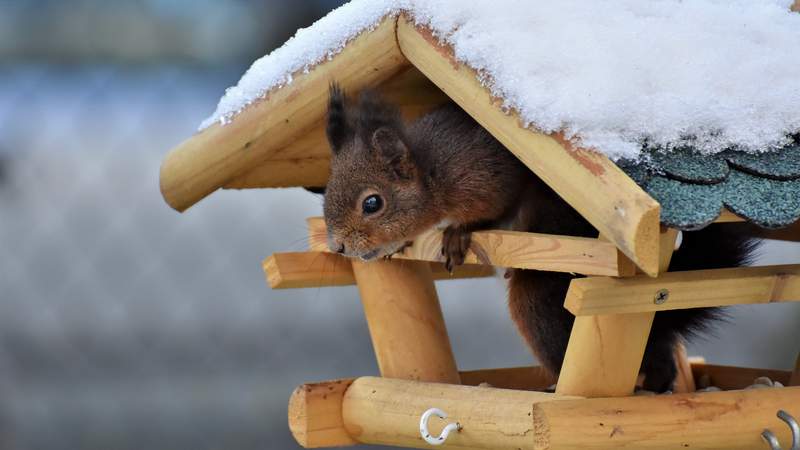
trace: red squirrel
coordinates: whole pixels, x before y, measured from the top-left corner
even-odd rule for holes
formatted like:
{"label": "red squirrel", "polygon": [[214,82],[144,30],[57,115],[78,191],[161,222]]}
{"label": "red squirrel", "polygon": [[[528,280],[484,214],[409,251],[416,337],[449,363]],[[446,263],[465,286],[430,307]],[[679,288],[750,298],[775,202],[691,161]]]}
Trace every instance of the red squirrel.
{"label": "red squirrel", "polygon": [[[375,92],[365,91],[353,105],[348,102],[343,91],[335,85],[331,86],[326,131],[332,153],[330,176],[324,192],[324,213],[331,251],[365,260],[391,256],[402,249],[419,234],[437,226],[443,229],[442,255],[449,270],[463,262],[472,231],[509,225],[513,230],[590,237],[597,237],[597,231],[490,134],[454,103],[447,104],[407,124],[403,122],[398,108],[384,101]],[[574,318],[562,305],[570,282],[577,275],[529,270],[510,269],[507,273],[509,280],[509,310],[517,328],[544,367],[555,374],[560,371]],[[673,350],[677,342],[700,330],[719,313],[714,309],[691,309],[660,312],[656,314],[641,368],[645,376],[644,389],[661,392],[672,389],[677,370]],[[707,229],[684,234],[683,244],[673,257],[670,270],[731,267],[746,263],[754,247],[750,241],[734,233]]]}

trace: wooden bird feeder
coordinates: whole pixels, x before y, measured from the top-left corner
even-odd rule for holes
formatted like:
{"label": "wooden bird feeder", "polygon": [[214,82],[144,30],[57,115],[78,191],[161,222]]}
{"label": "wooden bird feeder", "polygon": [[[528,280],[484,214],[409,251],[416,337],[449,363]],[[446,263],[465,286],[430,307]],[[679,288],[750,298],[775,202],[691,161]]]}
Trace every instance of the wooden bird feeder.
{"label": "wooden bird feeder", "polygon": [[[441,233],[424,234],[396,260],[364,263],[329,253],[323,239],[325,224],[321,218],[308,219],[310,246],[307,252],[273,254],[262,263],[269,285],[274,289],[358,285],[381,375],[304,384],[295,389],[289,402],[289,426],[298,443],[306,448],[338,447],[363,443],[428,449],[429,445],[420,434],[420,415],[435,406],[450,415],[447,420],[430,419],[428,432],[436,437],[448,422],[458,422],[461,428],[445,440],[441,447],[467,449],[664,449],[687,448],[749,449],[766,448],[760,433],[769,428],[788,449],[792,436],[789,428],[775,414],[780,409],[800,419],[800,358],[793,372],[718,366],[687,358],[679,348],[680,374],[674,395],[632,396],[655,312],[662,310],[800,300],[800,264],[666,273],[680,230],[663,224],[662,204],[605,155],[574,146],[559,134],[546,134],[521,126],[517,114],[504,111],[480,83],[474,70],[456,60],[451,49],[402,15],[387,17],[376,27],[351,40],[341,52],[307,72],[294,74],[292,83],[272,91],[243,110],[229,124],[213,124],[170,151],[161,167],[161,189],[167,204],[182,212],[218,189],[323,187],[327,180],[330,156],[323,125],[330,82],[337,80],[349,93],[372,87],[400,106],[405,118],[413,118],[451,99],[463,108],[598,230],[598,239],[503,231],[481,231],[473,235],[493,266],[577,273],[589,276],[573,280],[564,304],[576,317],[563,367],[558,381],[537,367],[458,371],[436,293],[434,280],[490,276],[495,270],[479,264],[474,253],[452,276],[444,270],[439,255]],[[800,241],[800,226],[796,223],[778,232],[759,231],[774,238]],[[742,389],[763,375],[788,387],[771,389]],[[713,221],[723,226],[746,219],[725,209]],[[695,380],[703,377],[723,391],[694,393]],[[556,383],[555,392],[536,392]]]}

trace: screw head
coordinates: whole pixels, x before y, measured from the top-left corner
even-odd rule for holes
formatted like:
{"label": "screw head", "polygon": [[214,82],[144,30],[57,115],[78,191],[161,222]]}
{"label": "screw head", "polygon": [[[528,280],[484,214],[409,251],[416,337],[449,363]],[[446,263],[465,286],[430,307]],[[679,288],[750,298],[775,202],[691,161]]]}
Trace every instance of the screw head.
{"label": "screw head", "polygon": [[660,305],[664,303],[668,300],[669,296],[669,290],[667,289],[661,289],[655,294],[654,299],[654,303],[658,305]]}

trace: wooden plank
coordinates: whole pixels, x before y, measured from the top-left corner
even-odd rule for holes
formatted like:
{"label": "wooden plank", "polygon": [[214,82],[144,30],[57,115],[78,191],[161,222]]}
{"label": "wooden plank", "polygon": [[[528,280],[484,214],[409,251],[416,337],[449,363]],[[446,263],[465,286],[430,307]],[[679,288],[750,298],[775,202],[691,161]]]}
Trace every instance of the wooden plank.
{"label": "wooden plank", "polygon": [[377,260],[366,263],[353,259],[352,264],[381,375],[386,377],[459,384],[460,380],[433,280],[430,265],[426,262]]}
{"label": "wooden plank", "polygon": [[[620,253],[614,244],[596,239],[510,231],[492,230],[472,233],[472,246],[485,256],[489,263],[494,266],[600,275],[619,276],[621,270],[627,273],[634,269]],[[392,258],[442,262],[441,247],[442,232],[435,230],[431,230],[418,237],[411,246]],[[308,224],[310,249],[316,251],[329,251],[325,238],[327,234],[323,218],[308,218]],[[482,264],[481,258],[473,251],[469,251],[465,259],[465,264]]]}
{"label": "wooden plank", "polygon": [[441,45],[428,30],[416,27],[412,21],[402,17],[398,21],[397,36],[402,53],[440,88],[491,133],[603,234],[607,236],[646,273],[656,275],[658,265],[658,242],[660,205],[602,153],[576,147],[559,134],[547,135],[521,126],[518,115],[514,112],[506,115],[501,106],[479,82],[475,71],[456,60],[450,47]]}
{"label": "wooden plank", "polygon": [[381,378],[364,377],[356,379],[345,394],[342,407],[345,428],[352,438],[362,443],[419,448],[431,447],[421,439],[419,427],[420,417],[428,408],[437,407],[449,415],[446,421],[434,418],[429,421],[429,431],[437,436],[447,422],[457,422],[463,426],[462,432],[452,433],[439,448],[480,449],[514,449],[533,450],[536,431],[531,415],[534,404],[553,401],[562,401],[569,398],[547,393],[490,388],[414,382]]}
{"label": "wooden plank", "polygon": [[342,404],[344,393],[352,383],[354,379],[341,379],[325,382],[305,384],[295,389],[289,400],[288,415],[289,428],[296,441],[304,448],[336,447],[353,445],[357,444],[345,430],[342,415]]}
{"label": "wooden plank", "polygon": [[[589,397],[613,397],[631,395],[636,385],[644,353],[655,313],[650,311],[632,314],[609,314],[578,316],[574,322],[556,390],[559,394]],[[660,234],[659,243],[659,272],[667,271],[677,236],[677,230],[664,228]]]}
{"label": "wooden plank", "polygon": [[[355,285],[355,279],[349,259],[339,255],[323,252],[299,252],[295,253],[275,253],[263,261],[262,266],[271,289],[285,289]],[[492,267],[476,265],[463,265],[455,268],[452,274],[447,271],[442,263],[430,263],[431,270],[434,280],[442,280],[487,277],[493,276],[495,273]]]}
{"label": "wooden plank", "polygon": [[227,125],[214,124],[180,144],[167,155],[162,164],[160,177],[162,194],[167,203],[177,210],[183,211],[239,175],[268,159],[322,120],[327,107],[329,83],[335,79],[347,90],[356,91],[366,86],[376,86],[408,67],[408,62],[399,50],[395,34],[396,18],[387,18],[374,29],[355,38],[335,57],[316,66],[313,70],[294,74],[292,83],[269,92],[261,99],[248,106]]}
{"label": "wooden plank", "polygon": [[717,387],[723,390],[736,390],[743,389],[753,384],[756,379],[760,377],[767,377],[774,381],[776,381],[788,386],[791,374],[790,371],[782,370],[755,368],[748,368],[700,363],[692,363],[691,368],[694,379],[703,381],[703,385],[708,385]]}
{"label": "wooden plank", "polygon": [[640,396],[620,398],[586,399],[536,403],[534,407],[535,435],[536,449],[576,450],[581,449],[684,449],[761,449],[767,447],[760,435],[765,428],[773,431],[781,442],[788,443],[792,437],[788,426],[776,417],[776,411],[783,409],[795,417],[800,417],[800,387],[654,396]]}
{"label": "wooden plank", "polygon": [[[329,148],[325,132],[325,121],[321,120],[312,126],[310,130],[298,137],[283,148],[276,150],[269,159],[229,181],[223,188],[232,189],[265,188],[303,186],[321,187],[326,185],[329,172],[330,158]],[[411,66],[374,88],[387,100],[397,105],[406,120],[411,120],[448,101],[447,97],[417,69]],[[349,92],[350,97],[355,98],[359,92]]]}
{"label": "wooden plank", "polygon": [[[605,277],[596,277],[572,280],[564,307],[577,316],[600,314],[625,313],[747,304],[800,301],[800,265],[778,265],[773,266],[720,269],[666,273],[656,279],[640,276],[622,279]],[[660,304],[654,300],[661,290],[668,291],[668,298]]]}
{"label": "wooden plank", "polygon": [[477,386],[483,383],[488,383],[490,387],[506,389],[527,390],[544,390],[556,383],[557,378],[548,371],[542,367],[535,366],[533,367],[526,367],[487,369],[460,372],[461,381],[463,385]]}

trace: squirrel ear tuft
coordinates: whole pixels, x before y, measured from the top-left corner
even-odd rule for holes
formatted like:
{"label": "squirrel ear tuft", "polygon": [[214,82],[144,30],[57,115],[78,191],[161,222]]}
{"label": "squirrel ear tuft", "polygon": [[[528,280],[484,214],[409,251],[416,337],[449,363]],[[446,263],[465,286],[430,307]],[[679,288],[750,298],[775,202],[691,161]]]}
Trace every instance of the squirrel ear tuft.
{"label": "squirrel ear tuft", "polygon": [[329,95],[329,101],[326,131],[327,137],[333,153],[336,154],[342,147],[345,142],[353,136],[353,129],[350,125],[347,115],[346,106],[346,96],[344,92],[338,84],[334,82],[330,84]]}
{"label": "squirrel ear tuft", "polygon": [[396,176],[403,179],[412,179],[416,174],[416,166],[410,151],[398,133],[394,130],[388,127],[379,127],[372,135],[372,145],[382,158],[386,164],[392,168]]}

